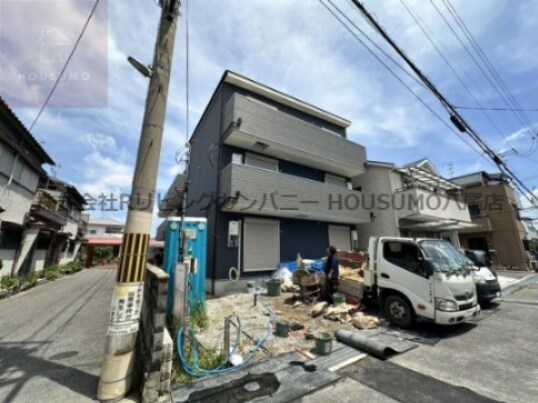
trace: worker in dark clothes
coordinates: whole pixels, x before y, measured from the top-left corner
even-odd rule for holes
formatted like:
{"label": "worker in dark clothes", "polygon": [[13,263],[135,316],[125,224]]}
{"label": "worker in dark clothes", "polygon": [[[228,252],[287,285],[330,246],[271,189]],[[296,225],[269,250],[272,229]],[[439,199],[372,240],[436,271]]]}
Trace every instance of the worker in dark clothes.
{"label": "worker in dark clothes", "polygon": [[327,250],[328,256],[325,265],[324,272],[326,277],[325,290],[325,298],[328,303],[333,304],[333,294],[337,291],[339,275],[339,266],[338,259],[336,255],[337,250],[334,246],[330,246]]}

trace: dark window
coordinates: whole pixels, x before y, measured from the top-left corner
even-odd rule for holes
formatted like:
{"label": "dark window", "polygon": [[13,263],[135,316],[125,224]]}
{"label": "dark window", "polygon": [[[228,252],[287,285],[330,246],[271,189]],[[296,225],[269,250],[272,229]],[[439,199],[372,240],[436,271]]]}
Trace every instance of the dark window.
{"label": "dark window", "polygon": [[17,249],[20,245],[22,235],[22,231],[17,229],[8,228],[2,227],[0,234],[0,249]]}
{"label": "dark window", "polygon": [[418,274],[420,273],[420,251],[416,245],[409,243],[397,242],[388,241],[390,242],[384,242],[383,249],[383,255],[386,260],[393,264],[413,273]]}
{"label": "dark window", "polygon": [[478,217],[481,215],[480,206],[477,204],[469,204],[468,206],[469,212],[471,217]]}

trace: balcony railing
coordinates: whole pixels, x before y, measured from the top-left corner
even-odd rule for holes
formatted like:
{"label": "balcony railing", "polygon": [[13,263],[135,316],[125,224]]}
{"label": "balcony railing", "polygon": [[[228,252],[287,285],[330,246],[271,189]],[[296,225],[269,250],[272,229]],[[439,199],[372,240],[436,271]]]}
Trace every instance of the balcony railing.
{"label": "balcony railing", "polygon": [[472,217],[472,223],[476,225],[473,227],[462,230],[460,230],[460,232],[465,233],[470,233],[489,232],[493,230],[489,217],[485,216],[479,216],[475,217]]}
{"label": "balcony railing", "polygon": [[305,121],[272,107],[248,98],[239,94],[234,94],[225,106],[224,111],[224,142],[230,145],[278,158],[293,161],[303,165],[316,168],[348,178],[361,174],[365,171],[366,152],[364,147],[346,139],[340,135],[318,125]]}
{"label": "balcony railing", "polygon": [[46,191],[42,189],[39,189],[34,198],[32,204],[32,214],[39,218],[43,219],[57,225],[63,226],[67,223],[67,219],[69,214],[69,210],[65,206],[61,205],[57,199],[52,196]]}
{"label": "balcony railing", "polygon": [[415,187],[413,188],[399,190],[394,193],[394,203],[393,208],[395,209],[397,217],[401,219],[407,219],[420,221],[441,220],[451,220],[470,223],[471,221],[467,205],[456,196],[444,193],[436,192]]}
{"label": "balcony railing", "polygon": [[365,223],[370,221],[370,214],[362,206],[360,192],[279,172],[262,169],[246,165],[231,163],[221,171],[221,210],[248,214],[305,219],[348,224]]}

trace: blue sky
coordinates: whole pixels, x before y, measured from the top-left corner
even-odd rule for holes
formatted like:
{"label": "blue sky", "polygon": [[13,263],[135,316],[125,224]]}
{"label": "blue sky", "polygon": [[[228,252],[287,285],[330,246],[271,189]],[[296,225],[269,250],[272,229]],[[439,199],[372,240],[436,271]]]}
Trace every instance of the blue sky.
{"label": "blue sky", "polygon": [[[478,170],[493,170],[492,166],[446,127],[422,105],[339,24],[317,0],[290,1],[286,0],[201,0],[189,2],[190,130],[194,127],[224,70],[232,70],[351,120],[349,138],[367,147],[368,159],[406,163],[427,156],[444,176],[459,175]],[[31,131],[57,162],[57,175],[93,195],[129,192],[148,82],[125,61],[129,54],[148,65],[151,59],[160,10],[153,0],[102,0],[99,13],[95,15],[72,61],[72,65],[93,68],[108,75],[108,106],[92,108],[48,108]],[[534,40],[538,17],[538,2],[495,0],[469,1],[451,0],[454,6],[523,108],[538,108],[536,71],[538,67],[538,42]],[[364,0],[364,4],[449,99],[458,106],[477,106],[407,12],[400,0]],[[496,151],[515,149],[507,154],[507,161],[530,188],[538,185],[538,153],[524,157],[532,142],[530,134],[511,112],[490,112],[498,131],[481,111],[462,111],[465,117]],[[186,130],[185,74],[186,52],[185,18],[181,18],[176,47],[158,185],[158,189],[164,193],[179,168],[175,160],[176,151],[184,146]],[[506,106],[428,0],[405,0],[441,41],[445,54],[481,105],[489,107]],[[92,0],[41,1],[47,5],[40,14],[51,17],[73,42],[92,6]],[[4,26],[0,63],[6,69],[25,53],[24,41],[34,40]],[[47,87],[15,91],[4,85],[1,89],[3,97],[12,104],[29,97],[37,105],[45,98]],[[350,18],[386,50],[387,46],[346,0],[333,0]],[[447,122],[447,115],[436,100],[416,83],[400,72],[399,76]],[[82,98],[92,91],[75,91],[61,82],[55,95],[57,104],[68,97]],[[15,108],[24,124],[30,125],[37,113],[36,108]],[[98,212],[93,215],[124,219],[124,212]],[[432,1],[450,18],[442,0]],[[528,112],[529,119],[535,124],[538,113]],[[5,7],[13,0],[1,0]],[[109,60],[103,71],[103,60]]]}

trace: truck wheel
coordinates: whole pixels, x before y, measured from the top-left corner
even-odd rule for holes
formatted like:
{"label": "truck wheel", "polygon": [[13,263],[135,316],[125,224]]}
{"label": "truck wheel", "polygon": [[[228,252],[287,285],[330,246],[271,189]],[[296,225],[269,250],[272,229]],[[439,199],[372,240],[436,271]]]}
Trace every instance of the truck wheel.
{"label": "truck wheel", "polygon": [[403,298],[397,295],[389,295],[385,300],[384,307],[385,317],[392,323],[402,328],[407,328],[411,326],[414,320],[414,313],[411,307],[407,301]]}

